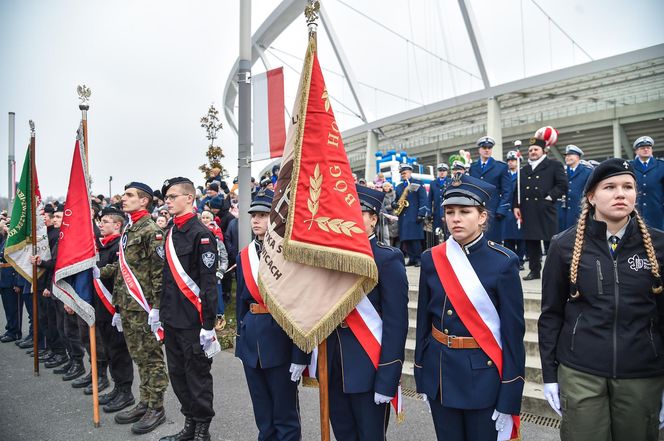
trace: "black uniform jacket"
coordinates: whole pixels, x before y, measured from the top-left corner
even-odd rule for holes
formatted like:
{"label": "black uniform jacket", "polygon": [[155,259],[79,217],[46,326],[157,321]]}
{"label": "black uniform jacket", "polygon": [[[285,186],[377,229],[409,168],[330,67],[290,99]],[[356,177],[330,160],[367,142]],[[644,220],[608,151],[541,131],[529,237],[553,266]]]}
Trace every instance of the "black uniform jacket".
{"label": "black uniform jacket", "polygon": [[[199,287],[203,321],[202,327],[207,330],[213,329],[215,322],[218,298],[216,285],[217,251],[216,239],[211,231],[197,218],[193,217],[185,222],[181,229],[175,224],[167,234],[171,234],[175,250],[183,269]],[[174,279],[168,262],[166,262],[163,271],[162,293],[160,307],[160,321],[174,328],[185,329],[195,329],[201,327],[201,321],[196,308],[179,288]],[[166,258],[165,248],[163,253],[159,253]]]}
{"label": "black uniform jacket", "polygon": [[[613,257],[607,244],[605,223],[589,219],[586,226],[585,238],[578,271],[577,284],[580,295],[578,299],[570,298],[570,270],[576,227],[571,228],[555,236],[551,242],[543,273],[542,310],[538,325],[544,383],[557,382],[557,367],[559,363],[580,371],[608,378],[638,378],[664,375],[664,294],[655,295],[651,291],[653,280],[642,238],[635,219],[631,219]],[[661,269],[664,262],[664,232],[654,229],[649,230]]]}
{"label": "black uniform jacket", "polygon": [[[98,252],[99,258],[97,265],[100,269],[101,268],[111,263],[117,262],[120,240],[120,235],[111,240],[105,245],[99,244]],[[113,317],[106,308],[96,292],[94,290],[93,304],[95,308],[96,320],[99,321],[110,321]],[[101,282],[112,295],[115,278],[113,277],[99,279]]]}

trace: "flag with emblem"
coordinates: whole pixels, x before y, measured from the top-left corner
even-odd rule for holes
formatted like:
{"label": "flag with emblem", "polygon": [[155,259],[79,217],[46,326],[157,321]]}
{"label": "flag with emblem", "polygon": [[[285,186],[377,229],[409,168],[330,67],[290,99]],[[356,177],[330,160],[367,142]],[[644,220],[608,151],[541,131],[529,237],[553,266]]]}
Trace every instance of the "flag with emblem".
{"label": "flag with emblem", "polygon": [[[5,260],[12,265],[17,272],[30,283],[32,283],[32,265],[30,258],[33,254],[31,233],[32,229],[32,214],[36,211],[36,232],[37,254],[44,260],[50,260],[51,257],[47,234],[47,229],[42,215],[43,205],[39,188],[36,168],[34,168],[29,148],[26,154],[21,176],[16,191],[16,197],[13,206],[5,249]],[[34,194],[32,194],[32,183],[34,179]],[[38,268],[38,276],[43,270]]]}
{"label": "flag with emblem", "polygon": [[86,160],[84,152],[83,126],[79,126],[74,151],[67,195],[64,210],[54,274],[53,292],[55,296],[72,309],[90,326],[95,323],[95,311],[91,304],[93,294],[92,269],[98,259],[95,241],[90,204]]}
{"label": "flag with emblem", "polygon": [[347,156],[334,115],[317,56],[315,38],[310,38],[289,128],[258,271],[258,283],[261,294],[272,316],[302,350],[310,352],[329,335],[377,283],[377,270],[369,242],[364,229],[360,206]]}

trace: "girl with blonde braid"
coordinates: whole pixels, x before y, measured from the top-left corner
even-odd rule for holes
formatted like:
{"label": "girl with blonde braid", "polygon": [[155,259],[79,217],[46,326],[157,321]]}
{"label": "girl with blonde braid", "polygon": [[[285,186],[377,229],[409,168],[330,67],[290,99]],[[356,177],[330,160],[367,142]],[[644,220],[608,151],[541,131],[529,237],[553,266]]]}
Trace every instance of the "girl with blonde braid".
{"label": "girl with blonde braid", "polygon": [[607,441],[658,440],[659,427],[664,427],[664,299],[660,269],[664,259],[664,232],[647,227],[635,208],[637,192],[635,175],[630,163],[622,159],[614,158],[605,161],[595,168],[586,184],[578,224],[554,237],[551,243],[543,273],[542,310],[538,325],[545,397],[555,412],[562,416],[561,441]]}

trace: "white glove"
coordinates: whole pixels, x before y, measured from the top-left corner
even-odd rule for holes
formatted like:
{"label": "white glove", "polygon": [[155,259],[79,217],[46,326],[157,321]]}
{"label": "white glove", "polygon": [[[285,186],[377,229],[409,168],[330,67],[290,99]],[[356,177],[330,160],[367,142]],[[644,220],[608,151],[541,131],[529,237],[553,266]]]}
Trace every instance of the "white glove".
{"label": "white glove", "polygon": [[491,419],[495,421],[495,427],[498,434],[497,441],[506,441],[510,440],[513,426],[513,421],[511,415],[502,413],[495,410],[494,411]]}
{"label": "white glove", "polygon": [[161,327],[161,323],[159,320],[159,309],[155,308],[152,308],[149,313],[148,318],[148,324],[151,328],[151,332],[153,333],[157,332],[160,327]]}
{"label": "white glove", "polygon": [[662,406],[659,415],[659,429],[660,429],[664,428],[664,393],[663,391],[662,398]]}
{"label": "white glove", "polygon": [[117,327],[115,328],[119,331],[117,332],[123,332],[122,323],[120,314],[116,313],[115,313],[112,318],[112,326]]}
{"label": "white glove", "polygon": [[560,409],[559,387],[558,383],[544,383],[544,395],[551,408],[560,416],[563,417]]}
{"label": "white glove", "polygon": [[375,392],[374,395],[374,400],[375,404],[379,405],[380,404],[384,404],[389,403],[392,399],[392,397],[389,397]]}
{"label": "white glove", "polygon": [[95,264],[92,268],[92,274],[94,279],[100,279],[101,276],[100,271],[100,270]]}
{"label": "white glove", "polygon": [[307,366],[302,364],[299,364],[291,363],[289,370],[291,374],[291,381],[296,382],[298,382]]}
{"label": "white glove", "polygon": [[199,342],[201,346],[202,346],[204,350],[215,340],[216,340],[216,333],[214,329],[208,330],[202,328],[199,334]]}

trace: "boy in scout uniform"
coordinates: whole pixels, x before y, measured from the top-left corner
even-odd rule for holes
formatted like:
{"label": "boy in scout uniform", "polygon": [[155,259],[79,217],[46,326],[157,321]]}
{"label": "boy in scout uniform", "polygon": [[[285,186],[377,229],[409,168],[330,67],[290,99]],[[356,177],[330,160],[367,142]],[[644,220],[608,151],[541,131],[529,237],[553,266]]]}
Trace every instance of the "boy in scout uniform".
{"label": "boy in scout uniform", "polygon": [[[164,238],[162,230],[152,220],[148,211],[153,197],[153,190],[145,184],[138,182],[133,182],[125,186],[125,192],[121,199],[122,209],[131,219],[122,235],[118,262],[107,265],[100,270],[101,278],[115,277],[113,300],[117,311],[112,323],[117,324],[120,320],[131,357],[138,366],[140,381],[140,401],[135,407],[117,414],[114,420],[119,424],[133,424],[131,430],[137,434],[148,433],[165,421],[165,413],[163,407],[163,396],[168,384],[163,354],[157,336],[162,327],[159,321],[159,310],[164,260]],[[122,265],[123,257],[127,265]]]}

